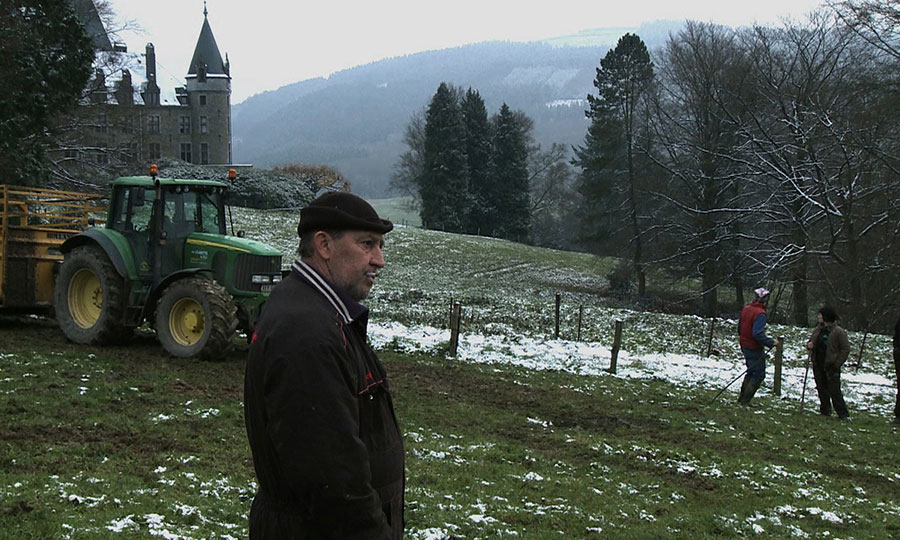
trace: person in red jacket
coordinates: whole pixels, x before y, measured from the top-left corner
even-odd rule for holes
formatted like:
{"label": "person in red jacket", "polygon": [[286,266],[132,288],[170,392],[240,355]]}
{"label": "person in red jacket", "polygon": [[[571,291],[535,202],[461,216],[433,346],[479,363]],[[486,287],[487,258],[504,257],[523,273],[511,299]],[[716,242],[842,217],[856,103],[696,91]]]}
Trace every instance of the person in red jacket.
{"label": "person in red jacket", "polygon": [[399,540],[403,537],[404,471],[404,449],[385,368],[367,342],[368,309],[363,304],[385,263],[382,252],[383,236],[393,228],[390,221],[382,220],[366,201],[348,192],[327,192],[300,211],[300,259],[293,263],[290,273],[273,289],[252,336],[246,368],[244,400],[247,432],[259,489],[252,503],[249,518],[250,540],[288,539]]}
{"label": "person in red jacket", "polygon": [[770,292],[766,289],[761,287],[754,290],[755,300],[743,308],[740,315],[738,327],[740,348],[746,360],[747,372],[744,378],[738,400],[739,404],[748,405],[765,378],[765,346],[770,348],[780,342],[780,338],[776,341],[766,335],[765,331],[766,321],[766,305]]}

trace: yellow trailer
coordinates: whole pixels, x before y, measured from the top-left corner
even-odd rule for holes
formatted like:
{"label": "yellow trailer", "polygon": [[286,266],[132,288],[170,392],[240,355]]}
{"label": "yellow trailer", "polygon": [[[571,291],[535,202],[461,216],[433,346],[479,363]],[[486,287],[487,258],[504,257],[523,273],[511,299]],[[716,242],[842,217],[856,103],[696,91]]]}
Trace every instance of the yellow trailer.
{"label": "yellow trailer", "polygon": [[53,302],[53,291],[56,267],[64,259],[58,247],[69,237],[82,231],[96,220],[101,223],[105,217],[104,198],[100,195],[70,191],[65,191],[0,184],[0,308],[13,308],[29,310],[42,310],[50,307]]}

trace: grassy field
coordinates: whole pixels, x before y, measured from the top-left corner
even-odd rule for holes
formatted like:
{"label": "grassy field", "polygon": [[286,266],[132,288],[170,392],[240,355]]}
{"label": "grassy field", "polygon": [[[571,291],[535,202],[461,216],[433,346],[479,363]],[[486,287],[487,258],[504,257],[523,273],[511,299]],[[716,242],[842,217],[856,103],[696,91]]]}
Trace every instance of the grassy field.
{"label": "grassy field", "polygon": [[[637,379],[444,358],[442,345],[412,353],[390,341],[379,352],[391,377],[407,450],[407,537],[412,539],[477,538],[733,538],[759,535],[774,538],[900,538],[900,463],[897,459],[898,430],[884,415],[888,402],[865,408],[851,405],[853,420],[847,424],[798,410],[797,401],[762,393],[751,409],[735,407],[733,390],[711,403],[717,387],[673,380],[665,375]],[[247,538],[247,514],[255,485],[241,412],[245,347],[216,363],[168,358],[147,331],[123,346],[101,348],[69,345],[50,319],[3,316],[0,329],[0,538]],[[468,335],[503,338],[512,355],[527,339],[551,340],[554,294],[564,294],[563,338],[573,336],[575,306],[584,306],[584,340],[610,344],[610,324],[617,319],[627,321],[623,349],[634,363],[666,351],[694,354],[705,348],[709,320],[612,309],[600,297],[611,261],[487,240],[400,227],[388,236],[388,265],[371,303],[375,324],[445,325],[450,299],[464,302]],[[296,215],[247,213],[239,217],[251,237],[271,242],[292,258]],[[861,370],[885,377],[886,337],[870,335]],[[788,335],[787,367],[803,367],[798,351],[808,330],[777,326],[774,331]],[[732,324],[719,321],[713,343],[723,356],[735,356]]]}
{"label": "grassy field", "polygon": [[[798,413],[794,403],[763,397],[754,409],[737,408],[727,397],[708,405],[712,393],[696,387],[684,388],[663,380],[641,381],[458,363],[439,357],[382,352],[393,382],[408,455],[407,523],[410,538],[586,537],[637,538],[722,538],[763,533],[769,537],[889,538],[900,535],[900,466],[897,462],[897,432],[882,418],[857,414],[850,423]],[[0,433],[0,538],[145,538],[152,534],[172,538],[243,538],[254,481],[241,413],[243,354],[239,352],[220,363],[167,359],[150,338],[138,338],[127,347],[97,348],[68,345],[49,321],[5,319],[0,326],[3,400]]]}
{"label": "grassy field", "polygon": [[375,199],[368,200],[376,210],[380,217],[390,220],[397,225],[401,225],[417,227],[421,227],[421,220],[417,212],[411,208],[410,197],[393,197],[395,198]]}

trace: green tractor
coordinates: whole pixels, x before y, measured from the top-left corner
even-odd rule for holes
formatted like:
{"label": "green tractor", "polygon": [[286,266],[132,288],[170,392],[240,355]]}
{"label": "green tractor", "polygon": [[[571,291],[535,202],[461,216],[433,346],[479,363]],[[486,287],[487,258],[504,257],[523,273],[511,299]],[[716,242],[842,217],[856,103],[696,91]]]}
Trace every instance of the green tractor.
{"label": "green tractor", "polygon": [[148,177],[124,177],[114,181],[105,226],[89,228],[65,241],[60,248],[65,257],[58,273],[53,295],[56,318],[67,339],[80,344],[103,344],[120,342],[146,321],[150,321],[163,348],[174,357],[220,358],[232,345],[236,328],[250,335],[270,291],[281,278],[282,257],[279,251],[262,243],[226,233],[225,183],[214,181],[167,179],[152,175]]}

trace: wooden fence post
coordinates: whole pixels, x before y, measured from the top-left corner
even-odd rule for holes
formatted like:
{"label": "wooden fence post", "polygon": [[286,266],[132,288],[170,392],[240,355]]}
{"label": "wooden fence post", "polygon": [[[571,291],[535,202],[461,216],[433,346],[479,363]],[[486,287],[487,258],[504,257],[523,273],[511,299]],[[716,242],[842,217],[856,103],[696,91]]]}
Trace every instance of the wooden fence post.
{"label": "wooden fence post", "polygon": [[858,372],[862,362],[862,356],[865,349],[866,341],[868,333],[868,328],[864,332],[863,337],[855,367],[854,373]]}
{"label": "wooden fence post", "polygon": [[613,346],[611,353],[611,363],[609,368],[609,372],[615,374],[617,369],[617,358],[621,343],[621,338],[623,325],[623,321],[619,320],[615,320],[615,332]]}
{"label": "wooden fence post", "polygon": [[773,393],[777,396],[781,396],[782,371],[783,349],[783,337],[782,335],[776,343],[773,362],[774,368],[774,372]]}
{"label": "wooden fence post", "polygon": [[716,318],[714,316],[710,322],[709,332],[708,339],[706,354],[707,359],[711,355],[712,351],[712,347],[713,335],[716,322]]}
{"label": "wooden fence post", "polygon": [[459,337],[461,313],[461,304],[457,302],[453,304],[450,326],[451,326],[451,334],[449,348],[449,352],[450,356],[456,356],[457,354]]}
{"label": "wooden fence post", "polygon": [[555,330],[554,334],[557,339],[559,338],[560,330],[560,308],[561,296],[558,292],[555,296]]}
{"label": "wooden fence post", "polygon": [[581,333],[583,314],[583,305],[579,305],[579,311],[577,323],[577,336],[576,341],[581,341]]}

